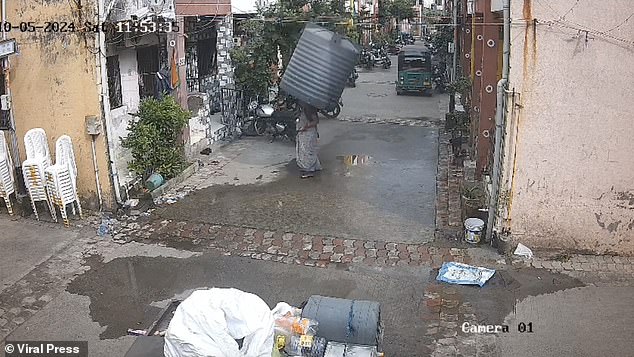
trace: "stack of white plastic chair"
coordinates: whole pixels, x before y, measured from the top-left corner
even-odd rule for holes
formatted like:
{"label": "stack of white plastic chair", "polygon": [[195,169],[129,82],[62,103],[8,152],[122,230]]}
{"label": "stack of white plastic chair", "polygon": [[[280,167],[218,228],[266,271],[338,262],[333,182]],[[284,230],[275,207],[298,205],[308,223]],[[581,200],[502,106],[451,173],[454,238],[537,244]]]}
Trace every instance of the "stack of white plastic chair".
{"label": "stack of white plastic chair", "polygon": [[37,211],[36,202],[43,201],[47,202],[51,216],[56,223],[57,219],[54,206],[48,197],[46,190],[45,170],[51,165],[51,161],[46,134],[44,130],[40,128],[34,128],[27,132],[24,139],[27,158],[22,165],[23,174],[26,187],[28,191],[36,218],[39,220],[39,215]]}
{"label": "stack of white plastic chair", "polygon": [[15,191],[15,181],[13,173],[13,164],[10,153],[5,139],[4,132],[0,131],[0,197],[4,200],[9,214],[13,216],[13,211],[10,197]]}
{"label": "stack of white plastic chair", "polygon": [[46,176],[47,187],[49,198],[60,210],[65,226],[69,226],[69,222],[66,210],[67,204],[72,204],[72,208],[73,214],[79,213],[81,219],[82,215],[82,211],[77,193],[77,170],[71,137],[64,135],[56,141],[55,165],[49,167],[45,170]]}

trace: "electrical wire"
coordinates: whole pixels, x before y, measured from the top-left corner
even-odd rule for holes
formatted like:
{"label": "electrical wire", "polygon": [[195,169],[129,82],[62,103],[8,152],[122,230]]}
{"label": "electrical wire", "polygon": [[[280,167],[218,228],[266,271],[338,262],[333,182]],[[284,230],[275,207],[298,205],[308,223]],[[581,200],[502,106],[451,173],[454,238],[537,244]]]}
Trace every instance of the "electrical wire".
{"label": "electrical wire", "polygon": [[621,42],[630,46],[634,46],[634,42],[626,39],[611,35],[601,31],[597,30],[578,24],[565,21],[551,21],[544,24],[550,24],[570,29],[588,33],[605,39],[609,39],[615,41]]}
{"label": "electrical wire", "polygon": [[558,19],[560,20],[564,20],[567,15],[574,10],[574,9],[580,2],[580,0],[576,0],[575,4],[565,13]]}
{"label": "electrical wire", "polygon": [[624,20],[620,23],[614,27],[606,31],[609,32],[610,32],[617,29],[626,23],[633,17],[634,17],[634,12],[631,14]]}

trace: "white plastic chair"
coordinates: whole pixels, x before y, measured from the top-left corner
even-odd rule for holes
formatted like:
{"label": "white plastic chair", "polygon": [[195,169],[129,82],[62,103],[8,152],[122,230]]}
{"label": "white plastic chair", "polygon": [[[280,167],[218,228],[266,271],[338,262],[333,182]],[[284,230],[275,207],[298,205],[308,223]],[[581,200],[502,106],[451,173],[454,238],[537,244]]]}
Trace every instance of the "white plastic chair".
{"label": "white plastic chair", "polygon": [[44,130],[40,128],[35,128],[28,131],[25,136],[24,140],[27,158],[22,165],[23,174],[26,187],[28,191],[36,218],[39,220],[39,215],[37,211],[36,202],[43,201],[47,202],[52,219],[57,223],[57,218],[54,207],[48,196],[46,187],[45,170],[51,165],[51,161],[46,134]]}
{"label": "white plastic chair", "polygon": [[63,135],[56,141],[55,164],[49,167],[45,170],[47,187],[49,199],[54,205],[59,207],[62,218],[65,226],[70,226],[66,211],[67,204],[72,204],[72,210],[74,215],[79,212],[80,218],[83,218],[81,206],[78,198],[76,182],[77,182],[77,171],[74,152],[71,138],[67,135]]}
{"label": "white plastic chair", "polygon": [[9,214],[13,215],[12,203],[11,202],[10,195],[15,192],[15,180],[13,172],[13,162],[5,139],[4,132],[0,131],[0,197],[3,198]]}

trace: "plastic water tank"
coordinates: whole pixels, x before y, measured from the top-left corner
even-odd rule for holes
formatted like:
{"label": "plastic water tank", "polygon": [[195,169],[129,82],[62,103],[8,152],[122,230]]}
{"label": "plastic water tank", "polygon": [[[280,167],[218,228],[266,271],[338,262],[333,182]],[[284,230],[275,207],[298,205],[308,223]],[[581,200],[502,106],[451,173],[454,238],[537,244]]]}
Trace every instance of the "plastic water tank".
{"label": "plastic water tank", "polygon": [[331,110],[335,108],[344,89],[349,75],[356,65],[360,51],[350,40],[320,26],[310,23],[305,27],[282,78],[280,89],[287,94],[299,100],[312,105],[320,109]]}
{"label": "plastic water tank", "polygon": [[336,298],[313,295],[308,300],[302,311],[302,317],[316,320],[318,322],[317,335],[324,338],[329,341],[352,344],[381,347],[382,339],[382,328],[380,312],[380,304],[377,302]]}

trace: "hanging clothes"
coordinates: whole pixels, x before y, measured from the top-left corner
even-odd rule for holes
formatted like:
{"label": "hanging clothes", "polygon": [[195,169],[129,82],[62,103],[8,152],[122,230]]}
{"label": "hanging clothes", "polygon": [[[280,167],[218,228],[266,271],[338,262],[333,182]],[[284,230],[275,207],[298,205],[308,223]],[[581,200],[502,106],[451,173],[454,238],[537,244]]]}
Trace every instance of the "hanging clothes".
{"label": "hanging clothes", "polygon": [[175,89],[180,85],[180,80],[178,70],[178,64],[177,53],[176,48],[173,48],[172,51],[171,75],[171,86],[174,90]]}
{"label": "hanging clothes", "polygon": [[170,77],[166,70],[162,70],[156,73],[156,82],[155,91],[154,95],[155,99],[160,100],[164,94],[165,95],[170,94],[173,90]]}

